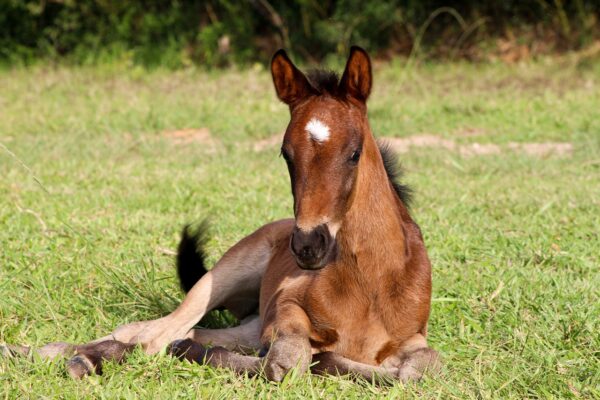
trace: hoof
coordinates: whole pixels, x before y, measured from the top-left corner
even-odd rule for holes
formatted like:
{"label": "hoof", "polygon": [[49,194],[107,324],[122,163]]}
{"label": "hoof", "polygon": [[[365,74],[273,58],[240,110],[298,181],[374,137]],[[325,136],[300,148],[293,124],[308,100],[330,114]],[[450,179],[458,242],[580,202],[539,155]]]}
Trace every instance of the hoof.
{"label": "hoof", "polygon": [[425,374],[429,374],[434,375],[440,372],[442,363],[438,352],[432,349],[426,348],[424,349],[417,350],[410,354],[399,368],[397,377],[403,382],[418,381],[422,379]]}
{"label": "hoof", "polygon": [[111,340],[107,340],[102,342],[78,346],[76,348],[77,354],[67,361],[67,370],[70,376],[76,379],[79,379],[87,375],[95,374],[102,375],[102,366],[103,360],[107,360],[120,363],[125,357],[134,347],[134,345],[122,343],[118,341]]}
{"label": "hoof", "polygon": [[281,382],[290,369],[286,366],[283,366],[275,362],[271,362],[264,365],[264,373],[266,377],[269,381],[276,382]]}
{"label": "hoof", "polygon": [[264,373],[268,380],[276,382],[281,382],[291,369],[296,368],[298,372],[303,373],[308,370],[311,358],[310,347],[306,347],[303,343],[299,343],[294,341],[280,340],[273,343],[264,359],[263,363]]}
{"label": "hoof", "polygon": [[86,376],[91,375],[95,373],[101,374],[101,365],[96,366],[89,358],[84,355],[76,355],[67,361],[67,371],[70,376],[75,379],[80,379]]}
{"label": "hoof", "polygon": [[168,346],[167,353],[181,360],[185,359],[191,362],[202,362],[206,354],[206,349],[202,346],[196,342],[191,339],[175,340]]}

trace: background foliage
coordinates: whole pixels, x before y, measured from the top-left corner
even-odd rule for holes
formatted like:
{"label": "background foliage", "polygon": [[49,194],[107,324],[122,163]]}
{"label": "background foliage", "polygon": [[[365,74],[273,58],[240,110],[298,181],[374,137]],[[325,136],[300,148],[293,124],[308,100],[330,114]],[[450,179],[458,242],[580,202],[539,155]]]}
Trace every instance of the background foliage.
{"label": "background foliage", "polygon": [[349,45],[357,43],[383,56],[421,52],[430,57],[479,59],[494,52],[504,54],[508,48],[519,57],[535,53],[581,48],[598,38],[597,24],[600,7],[600,0],[510,0],[502,1],[384,0],[248,0],[244,1],[224,0],[157,1],[83,0],[5,0],[0,3],[0,61],[4,64],[30,64],[40,59],[62,60],[82,64],[121,59],[148,66],[182,67],[191,64],[217,66],[267,60],[276,48],[284,47],[308,61],[319,61],[326,54],[345,53]]}

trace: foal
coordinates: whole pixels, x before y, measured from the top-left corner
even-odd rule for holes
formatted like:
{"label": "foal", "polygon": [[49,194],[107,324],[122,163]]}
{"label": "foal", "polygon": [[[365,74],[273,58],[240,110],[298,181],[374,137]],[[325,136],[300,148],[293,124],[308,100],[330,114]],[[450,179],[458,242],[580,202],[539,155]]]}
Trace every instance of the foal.
{"label": "foal", "polygon": [[[425,370],[439,365],[437,352],[427,347],[426,337],[431,295],[431,267],[420,231],[407,210],[407,189],[395,181],[394,160],[387,149],[378,147],[368,124],[366,103],[372,87],[371,63],[365,50],[353,46],[341,80],[333,73],[317,72],[307,76],[298,70],[281,49],[274,55],[271,65],[273,80],[278,97],[289,106],[291,117],[280,150],[289,170],[295,218],[268,223],[232,247],[209,272],[203,270],[203,252],[186,229],[179,250],[178,262],[181,282],[189,291],[181,305],[171,314],[157,320],[124,325],[107,337],[76,349],[79,354],[68,363],[71,374],[79,376],[99,368],[101,358],[120,359],[134,344],[141,344],[146,352],[155,353],[170,344],[171,353],[195,361],[251,374],[263,373],[269,380],[280,381],[292,367],[304,372],[310,368],[315,373],[356,374],[370,379],[377,376],[403,380],[419,379]],[[233,328],[213,330],[192,328],[203,315],[218,307],[225,307],[242,320],[242,325]],[[244,355],[253,351],[260,356]]]}

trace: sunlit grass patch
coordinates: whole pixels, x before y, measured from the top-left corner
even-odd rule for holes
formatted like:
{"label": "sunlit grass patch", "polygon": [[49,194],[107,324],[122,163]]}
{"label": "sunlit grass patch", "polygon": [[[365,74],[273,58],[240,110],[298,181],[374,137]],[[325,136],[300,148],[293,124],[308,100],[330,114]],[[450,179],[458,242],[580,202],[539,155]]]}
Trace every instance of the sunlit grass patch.
{"label": "sunlit grass patch", "polygon": [[[600,95],[597,68],[582,69],[550,63],[512,65],[426,65],[406,72],[400,63],[375,69],[375,88],[369,108],[372,129],[378,137],[405,138],[428,134],[459,146],[494,145],[502,151],[485,154],[467,154],[442,146],[411,147],[401,155],[406,181],[415,188],[414,217],[421,225],[434,267],[434,287],[429,342],[445,356],[443,374],[416,385],[385,387],[340,378],[293,377],[279,386],[260,379],[235,377],[231,372],[180,362],[164,355],[146,356],[139,350],[123,365],[107,364],[105,374],[76,382],[66,376],[62,363],[35,363],[25,360],[0,360],[0,391],[8,397],[162,397],[240,398],[257,397],[363,398],[367,396],[449,398],[600,397],[599,329],[600,199]],[[283,132],[288,119],[287,107],[277,101],[266,70],[210,72],[190,71],[144,73],[96,68],[37,69],[0,72],[0,295],[0,342],[40,345],[57,339],[81,343],[106,334],[121,323],[164,316],[182,297],[176,281],[172,254],[183,224],[210,217],[209,265],[240,238],[268,221],[290,216],[292,204],[287,174],[275,137]],[[509,149],[510,144],[551,143],[569,143],[573,149],[566,154],[533,154]],[[211,326],[233,323],[228,315],[214,315]]]}

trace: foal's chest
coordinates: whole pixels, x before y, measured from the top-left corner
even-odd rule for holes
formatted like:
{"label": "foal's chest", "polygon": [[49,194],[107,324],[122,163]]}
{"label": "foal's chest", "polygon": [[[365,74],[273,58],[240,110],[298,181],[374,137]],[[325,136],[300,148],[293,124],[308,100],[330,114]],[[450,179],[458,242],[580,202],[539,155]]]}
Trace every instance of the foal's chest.
{"label": "foal's chest", "polygon": [[315,352],[332,351],[356,361],[377,365],[381,362],[380,355],[393,344],[397,342],[390,331],[390,326],[386,326],[384,311],[379,303],[381,294],[363,287],[359,289],[355,288],[347,292],[331,293],[327,296],[320,295],[318,290],[312,290],[306,311],[312,324],[311,343]]}

